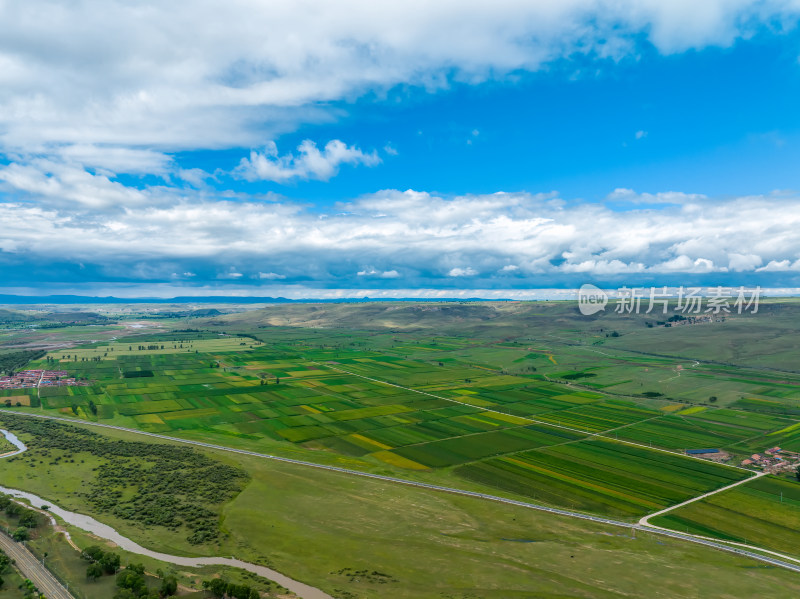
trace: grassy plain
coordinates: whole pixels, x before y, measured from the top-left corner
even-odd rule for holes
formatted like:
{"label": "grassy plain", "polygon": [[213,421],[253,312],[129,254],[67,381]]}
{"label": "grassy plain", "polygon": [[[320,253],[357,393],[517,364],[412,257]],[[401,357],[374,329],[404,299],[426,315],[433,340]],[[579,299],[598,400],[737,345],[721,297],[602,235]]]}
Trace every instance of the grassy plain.
{"label": "grassy plain", "polygon": [[[441,494],[224,452],[208,451],[214,458],[247,470],[252,476],[245,490],[224,507],[222,522],[225,533],[219,545],[207,550],[266,564],[293,577],[323,589],[337,597],[486,597],[557,597],[682,596],[736,597],[766,593],[778,597],[800,592],[800,579],[785,571],[760,568],[751,561],[696,546],[644,534],[632,538],[630,531],[470,498]],[[0,464],[4,482],[56,500],[66,508],[93,513],[77,488],[71,491],[63,486],[90,477],[95,464],[83,456],[60,466],[60,477],[30,475],[37,468],[22,460]],[[98,513],[92,514],[148,546],[198,554],[198,548],[157,527],[142,527]],[[345,572],[361,570],[385,572],[393,581],[382,585],[376,578],[351,578]],[[136,434],[108,430],[109,439],[136,439]],[[97,542],[78,534],[75,539],[81,545]],[[149,569],[159,565],[132,557],[131,561],[144,561]],[[663,573],[658,576],[641,576],[648,571]],[[671,571],[681,575],[662,575]]]}

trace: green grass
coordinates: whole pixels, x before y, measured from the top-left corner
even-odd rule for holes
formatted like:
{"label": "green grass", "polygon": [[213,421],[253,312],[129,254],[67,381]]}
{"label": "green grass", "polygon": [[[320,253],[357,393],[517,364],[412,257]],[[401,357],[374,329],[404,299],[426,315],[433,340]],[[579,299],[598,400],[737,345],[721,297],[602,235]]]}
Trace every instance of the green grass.
{"label": "green grass", "polygon": [[[629,531],[472,498],[454,496],[244,456],[210,451],[215,457],[247,470],[252,478],[243,492],[227,504],[222,517],[226,535],[217,551],[251,561],[258,561],[337,596],[417,598],[421,599],[471,595],[491,599],[537,596],[603,598],[626,596],[670,597],[699,595],[711,597],[772,596],[800,592],[800,580],[790,572],[755,567],[755,562],[686,543],[641,533],[631,538]],[[90,510],[76,490],[95,464],[78,459],[63,465],[59,477],[28,476],[24,470],[14,483],[68,508]],[[176,552],[189,552],[193,549],[174,535],[94,514],[144,545]],[[336,573],[346,569],[384,572],[397,581],[382,585],[370,580],[355,580]],[[21,462],[0,465],[5,480],[19,469]],[[641,571],[659,572],[679,569],[681,576],[640,576]],[[108,438],[136,439],[134,434],[108,430]],[[90,540],[78,534],[75,541],[82,545]]]}

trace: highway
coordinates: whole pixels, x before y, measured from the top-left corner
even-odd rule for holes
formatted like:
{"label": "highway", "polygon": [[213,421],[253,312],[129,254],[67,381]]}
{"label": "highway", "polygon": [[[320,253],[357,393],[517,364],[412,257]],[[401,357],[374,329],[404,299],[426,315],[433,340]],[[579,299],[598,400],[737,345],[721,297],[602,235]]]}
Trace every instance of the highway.
{"label": "highway", "polygon": [[0,530],[0,547],[9,557],[15,561],[15,565],[21,572],[25,578],[30,579],[39,590],[48,599],[75,599],[72,595],[68,592],[46,567],[41,564],[28,549],[21,544],[16,542]]}
{"label": "highway", "polygon": [[645,524],[626,522],[507,498],[493,495],[437,485],[310,462],[268,454],[233,448],[197,441],[189,440],[113,425],[76,420],[54,416],[17,412],[7,409],[0,409],[0,413],[36,418],[117,430],[144,436],[221,451],[251,456],[351,475],[441,492],[477,498],[589,521],[612,526],[651,533],[706,546],[719,550],[747,557],[800,573],[800,565],[795,558],[774,552],[761,550],[777,557],[768,556],[750,549],[729,545],[699,536],[669,530]]}

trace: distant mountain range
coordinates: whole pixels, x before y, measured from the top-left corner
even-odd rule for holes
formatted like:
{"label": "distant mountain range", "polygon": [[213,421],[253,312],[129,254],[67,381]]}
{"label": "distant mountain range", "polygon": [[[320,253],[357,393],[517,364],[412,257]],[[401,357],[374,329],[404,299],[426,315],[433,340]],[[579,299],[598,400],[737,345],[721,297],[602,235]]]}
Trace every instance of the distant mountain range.
{"label": "distant mountain range", "polygon": [[[222,303],[231,304],[269,304],[292,303],[352,303],[375,302],[396,302],[411,301],[416,302],[471,301],[489,301],[484,298],[372,298],[368,297],[358,298],[319,299],[312,298],[290,299],[279,297],[231,296],[181,296],[169,298],[128,298],[68,295],[28,296],[0,294],[0,305],[79,304],[194,304],[205,303],[218,304]],[[493,299],[490,301],[511,301],[513,300]]]}

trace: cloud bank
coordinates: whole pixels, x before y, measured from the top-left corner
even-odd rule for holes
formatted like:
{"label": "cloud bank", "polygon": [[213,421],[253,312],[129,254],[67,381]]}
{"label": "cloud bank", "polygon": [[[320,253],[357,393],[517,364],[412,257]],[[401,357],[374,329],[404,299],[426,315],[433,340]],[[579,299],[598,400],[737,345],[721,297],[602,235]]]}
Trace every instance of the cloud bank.
{"label": "cloud bank", "polygon": [[40,279],[52,281],[182,282],[194,284],[231,280],[254,285],[285,284],[356,287],[367,281],[388,288],[436,287],[499,288],[559,286],[593,280],[634,282],[650,280],[667,284],[696,276],[708,281],[767,281],[772,286],[793,286],[800,273],[800,203],[795,196],[758,196],[721,200],[667,193],[673,202],[641,205],[629,190],[632,208],[617,211],[600,204],[566,201],[556,195],[503,193],[446,198],[423,192],[388,190],[334,206],[329,211],[309,210],[290,202],[251,203],[211,196],[179,198],[169,190],[154,188],[141,191],[144,201],[125,209],[64,214],[56,207],[18,203],[0,204],[0,221],[14,224],[0,231],[0,259],[8,284],[23,284],[35,272]]}

